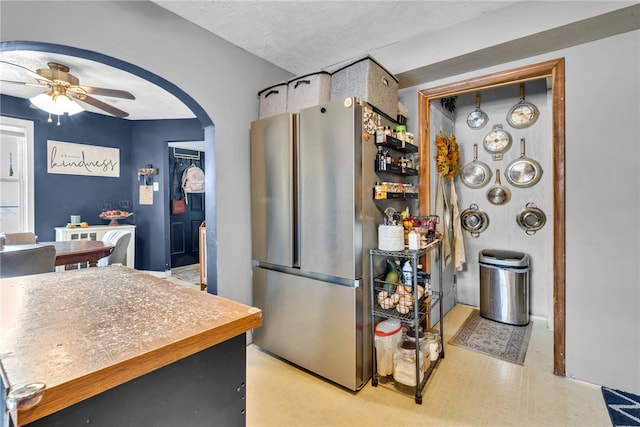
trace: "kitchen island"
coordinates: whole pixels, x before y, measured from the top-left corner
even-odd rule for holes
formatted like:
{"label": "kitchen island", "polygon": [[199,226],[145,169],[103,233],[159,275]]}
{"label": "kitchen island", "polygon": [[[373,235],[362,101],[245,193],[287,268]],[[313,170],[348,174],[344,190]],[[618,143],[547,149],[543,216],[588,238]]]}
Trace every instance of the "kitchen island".
{"label": "kitchen island", "polygon": [[[2,381],[2,417],[10,416],[13,425],[52,426],[70,426],[90,424],[94,426],[154,426],[245,425],[246,331],[261,326],[263,314],[259,309],[195,290],[122,266],[105,267],[19,277],[0,280],[0,377]],[[7,394],[13,390],[31,383],[44,383],[46,387],[41,401],[31,409],[8,411]]]}

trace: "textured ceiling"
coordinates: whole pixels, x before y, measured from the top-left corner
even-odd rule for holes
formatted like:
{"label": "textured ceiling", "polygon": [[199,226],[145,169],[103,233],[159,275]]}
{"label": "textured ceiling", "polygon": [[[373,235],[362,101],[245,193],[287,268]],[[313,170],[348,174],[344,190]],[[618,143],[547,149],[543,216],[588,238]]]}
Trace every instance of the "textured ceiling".
{"label": "textured ceiling", "polygon": [[[419,34],[436,31],[515,3],[515,1],[314,1],[197,1],[153,1],[158,5],[192,22],[237,46],[297,75],[331,68],[379,48],[398,45],[398,55],[411,55],[403,50],[401,41]],[[80,84],[105,88],[127,90],[137,97],[131,100],[95,96],[101,100],[129,113],[129,120],[184,118],[194,117],[191,111],[180,101],[168,92],[132,74],[103,64],[72,56],[30,51],[0,52],[0,60],[11,62],[32,69],[45,68],[48,61],[58,62],[68,66],[71,73],[80,79]],[[22,98],[29,98],[45,90],[41,88],[0,82],[0,93]],[[31,81],[27,75],[0,63],[0,80]],[[89,112],[102,113],[102,111],[86,104],[82,104]]]}
{"label": "textured ceiling", "polygon": [[398,44],[398,55],[410,55],[410,52],[403,51],[401,41],[420,34],[436,31],[510,5],[517,1],[317,1],[170,1],[154,0],[155,3],[194,23],[228,41],[296,75],[301,75],[332,67],[380,48]]}

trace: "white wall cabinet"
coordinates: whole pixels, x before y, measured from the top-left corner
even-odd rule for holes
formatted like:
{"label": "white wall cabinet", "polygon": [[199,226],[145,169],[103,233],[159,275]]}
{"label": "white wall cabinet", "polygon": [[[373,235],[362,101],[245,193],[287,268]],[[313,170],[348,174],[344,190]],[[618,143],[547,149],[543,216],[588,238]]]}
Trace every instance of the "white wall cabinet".
{"label": "white wall cabinet", "polygon": [[102,238],[107,231],[114,230],[121,230],[131,232],[131,238],[129,242],[125,259],[123,263],[126,266],[134,268],[135,262],[135,225],[126,225],[110,226],[107,225],[103,226],[90,226],[86,228],[77,228],[55,227],[55,237],[56,241],[85,240],[102,240]]}

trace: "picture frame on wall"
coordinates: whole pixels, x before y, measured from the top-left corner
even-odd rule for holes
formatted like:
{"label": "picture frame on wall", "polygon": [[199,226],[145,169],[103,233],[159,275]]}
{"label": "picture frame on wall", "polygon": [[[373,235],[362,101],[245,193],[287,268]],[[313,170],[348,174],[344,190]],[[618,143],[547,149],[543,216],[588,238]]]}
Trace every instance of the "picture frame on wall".
{"label": "picture frame on wall", "polygon": [[112,177],[120,177],[120,149],[108,147],[48,140],[47,143],[47,172],[51,174],[59,174],[93,176]]}

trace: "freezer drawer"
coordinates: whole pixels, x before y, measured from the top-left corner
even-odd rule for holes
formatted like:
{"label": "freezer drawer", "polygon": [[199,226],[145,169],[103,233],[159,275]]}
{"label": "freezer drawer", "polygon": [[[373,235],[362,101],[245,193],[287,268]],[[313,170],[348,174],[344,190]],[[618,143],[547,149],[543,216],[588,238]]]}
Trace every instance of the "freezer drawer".
{"label": "freezer drawer", "polygon": [[363,340],[370,341],[364,332],[369,326],[361,323],[369,317],[363,316],[362,305],[362,287],[347,287],[304,277],[255,267],[253,271],[253,305],[263,310],[263,325],[255,330],[253,342],[260,347],[297,365],[352,390],[359,390],[371,376],[371,351],[368,345],[364,345]]}

